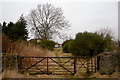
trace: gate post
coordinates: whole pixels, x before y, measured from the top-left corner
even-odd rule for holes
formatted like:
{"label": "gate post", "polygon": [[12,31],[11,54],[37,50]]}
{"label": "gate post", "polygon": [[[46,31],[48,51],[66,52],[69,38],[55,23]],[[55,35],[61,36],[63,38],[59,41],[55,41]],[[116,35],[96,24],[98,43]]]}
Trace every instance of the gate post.
{"label": "gate post", "polygon": [[48,67],[48,56],[47,59],[47,74],[49,74]]}
{"label": "gate post", "polygon": [[76,72],[76,65],[77,57],[74,57],[74,75]]}
{"label": "gate post", "polygon": [[99,71],[100,65],[99,66],[100,60],[100,56],[98,56],[97,59],[97,71]]}
{"label": "gate post", "polygon": [[94,68],[95,66],[94,71],[95,73],[97,69],[97,57],[95,57],[94,60]]}
{"label": "gate post", "polygon": [[23,65],[22,60],[24,58],[17,55],[18,67],[18,71],[21,73],[25,72],[22,70]]}

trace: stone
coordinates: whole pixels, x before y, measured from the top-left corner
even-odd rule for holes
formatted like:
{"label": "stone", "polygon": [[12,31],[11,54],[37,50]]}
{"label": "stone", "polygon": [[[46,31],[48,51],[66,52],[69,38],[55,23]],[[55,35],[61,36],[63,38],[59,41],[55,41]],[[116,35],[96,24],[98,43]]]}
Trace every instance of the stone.
{"label": "stone", "polygon": [[100,65],[99,73],[102,75],[106,74],[109,75],[115,72],[115,62],[114,64],[115,57],[114,59],[112,54],[105,54],[101,56],[100,57],[100,61],[99,65]]}

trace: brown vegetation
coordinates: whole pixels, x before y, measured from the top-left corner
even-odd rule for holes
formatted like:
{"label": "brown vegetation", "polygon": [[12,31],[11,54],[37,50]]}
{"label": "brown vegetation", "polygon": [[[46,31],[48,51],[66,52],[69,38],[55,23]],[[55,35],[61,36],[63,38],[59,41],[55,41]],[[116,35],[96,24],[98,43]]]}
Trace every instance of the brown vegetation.
{"label": "brown vegetation", "polygon": [[51,56],[54,54],[51,54],[51,52],[45,49],[42,49],[41,47],[31,44],[26,43],[28,42],[23,42],[19,41],[15,42],[11,42],[8,38],[8,37],[3,34],[2,35],[2,51],[3,53],[12,54],[23,56],[43,56],[41,57],[46,56]]}
{"label": "brown vegetation", "polygon": [[4,35],[6,34],[2,34],[2,51],[4,52],[8,52],[8,49],[10,46],[11,45],[9,40],[7,36]]}

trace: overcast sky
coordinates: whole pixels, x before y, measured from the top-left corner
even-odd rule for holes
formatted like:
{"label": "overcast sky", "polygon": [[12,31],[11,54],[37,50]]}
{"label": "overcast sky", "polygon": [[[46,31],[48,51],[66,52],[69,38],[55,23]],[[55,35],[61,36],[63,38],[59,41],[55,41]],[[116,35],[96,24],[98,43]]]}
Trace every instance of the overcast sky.
{"label": "overcast sky", "polygon": [[[69,0],[71,1],[65,0],[64,1],[62,0],[58,1],[54,0],[49,1],[45,0],[39,0],[41,1],[33,2],[7,2],[9,1],[4,2],[0,2],[0,9],[0,23],[4,22],[2,21],[10,22],[8,21],[16,22],[19,18],[21,14],[24,14],[24,16],[28,15],[30,12],[30,10],[37,8],[38,3],[39,4],[50,3],[57,7],[61,7],[63,11],[64,17],[65,15],[66,20],[69,20],[71,26],[69,31],[66,31],[66,32],[68,36],[70,35],[74,38],[76,33],[85,31],[94,32],[102,27],[102,28],[107,27],[108,27],[116,34],[114,35],[117,40],[118,32],[118,2],[108,2],[110,1],[104,2],[94,2],[96,1],[90,2],[82,2],[78,0]],[[56,42],[57,40],[60,44],[62,41],[63,40],[56,39]]]}

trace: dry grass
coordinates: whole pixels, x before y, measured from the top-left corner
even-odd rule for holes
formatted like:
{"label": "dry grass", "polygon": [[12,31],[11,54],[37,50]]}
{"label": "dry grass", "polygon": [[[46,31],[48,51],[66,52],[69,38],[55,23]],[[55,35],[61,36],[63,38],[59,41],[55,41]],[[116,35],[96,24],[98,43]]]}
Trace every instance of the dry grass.
{"label": "dry grass", "polygon": [[2,34],[2,50],[3,52],[9,54],[7,55],[12,54],[23,56],[43,56],[41,57],[48,56],[54,56],[54,54],[52,54],[52,52],[48,50],[44,49],[43,49],[40,47],[29,43],[20,41],[12,42],[9,40],[7,36],[4,35],[6,34]]}
{"label": "dry grass", "polygon": [[2,34],[2,51],[6,53],[6,52],[10,52],[9,51],[8,49],[12,48],[10,47],[11,45],[10,41],[7,36],[4,35],[6,34]]}
{"label": "dry grass", "polygon": [[46,56],[48,52],[47,50],[44,50],[41,48],[32,44],[27,44],[23,42],[19,43],[17,43],[16,48],[14,51],[14,53],[16,53],[21,56]]}

